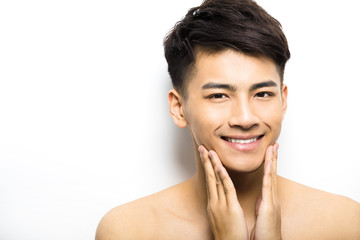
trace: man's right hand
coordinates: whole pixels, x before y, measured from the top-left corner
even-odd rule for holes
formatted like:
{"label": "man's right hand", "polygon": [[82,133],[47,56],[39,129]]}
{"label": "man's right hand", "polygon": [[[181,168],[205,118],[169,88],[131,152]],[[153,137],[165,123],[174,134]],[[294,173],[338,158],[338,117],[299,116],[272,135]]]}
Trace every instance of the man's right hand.
{"label": "man's right hand", "polygon": [[207,210],[213,234],[216,240],[248,240],[248,233],[243,211],[238,201],[236,190],[231,179],[215,151],[207,151],[204,146],[200,146],[199,149],[201,160],[205,171],[208,201]]}

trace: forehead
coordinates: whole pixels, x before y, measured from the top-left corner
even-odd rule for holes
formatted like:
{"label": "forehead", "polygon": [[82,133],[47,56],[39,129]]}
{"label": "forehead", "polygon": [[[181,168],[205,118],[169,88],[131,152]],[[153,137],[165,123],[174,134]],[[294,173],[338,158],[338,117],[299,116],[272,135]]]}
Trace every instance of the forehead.
{"label": "forehead", "polygon": [[188,87],[188,91],[192,91],[200,87],[209,82],[220,83],[224,83],[236,85],[240,88],[246,88],[250,85],[259,82],[271,80],[277,82],[280,86],[281,82],[280,75],[276,64],[271,59],[264,57],[255,57],[231,50],[227,50],[219,53],[215,53],[210,54],[203,52],[197,53],[196,60],[191,76],[189,78]]}

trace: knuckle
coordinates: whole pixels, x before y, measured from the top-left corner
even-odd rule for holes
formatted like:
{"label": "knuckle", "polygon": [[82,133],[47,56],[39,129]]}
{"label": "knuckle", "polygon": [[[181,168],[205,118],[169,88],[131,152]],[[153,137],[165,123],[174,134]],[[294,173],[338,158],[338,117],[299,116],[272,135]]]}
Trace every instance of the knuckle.
{"label": "knuckle", "polygon": [[212,213],[213,210],[212,205],[211,207],[209,203],[207,207],[207,212],[210,213]]}
{"label": "knuckle", "polygon": [[281,210],[281,207],[279,202],[277,201],[275,201],[274,205],[275,209],[280,210]]}
{"label": "knuckle", "polygon": [[263,182],[263,187],[268,188],[272,187],[271,186],[271,182],[269,181],[271,181],[269,178],[268,180]]}
{"label": "knuckle", "polygon": [[215,211],[217,208],[216,204],[212,203],[214,202],[209,202],[208,206],[207,207],[207,211],[208,213],[212,213],[215,212]]}
{"label": "knuckle", "polygon": [[211,181],[215,179],[215,175],[211,172],[207,174],[206,179],[207,181]]}
{"label": "knuckle", "polygon": [[276,211],[274,207],[270,207],[267,209],[267,213],[270,215],[275,215],[277,211]]}
{"label": "knuckle", "polygon": [[275,211],[274,212],[274,207],[270,204],[266,204],[263,209],[264,214],[269,215],[273,215]]}
{"label": "knuckle", "polygon": [[233,192],[235,189],[235,187],[234,186],[224,185],[224,192],[227,193]]}

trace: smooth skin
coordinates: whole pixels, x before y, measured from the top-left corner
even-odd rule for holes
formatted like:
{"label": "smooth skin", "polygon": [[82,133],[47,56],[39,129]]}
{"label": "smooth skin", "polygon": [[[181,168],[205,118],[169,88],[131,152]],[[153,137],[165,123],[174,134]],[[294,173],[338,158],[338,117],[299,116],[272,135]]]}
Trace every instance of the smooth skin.
{"label": "smooth skin", "polygon": [[[175,124],[180,128],[188,127],[192,136],[196,163],[196,172],[191,178],[179,184],[154,194],[117,207],[108,212],[100,221],[96,234],[96,240],[140,239],[169,240],[253,239],[326,240],[360,240],[360,204],[348,198],[310,188],[281,177],[277,175],[278,146],[276,143],[281,131],[281,126],[287,107],[287,86],[282,84],[275,64],[269,59],[250,56],[229,50],[216,54],[207,54],[199,52],[196,59],[195,70],[188,80],[186,98],[174,89],[170,91],[168,97],[170,114]],[[253,144],[231,143],[230,139],[247,139],[256,137],[257,141]],[[292,159],[280,159],[285,162]]]}

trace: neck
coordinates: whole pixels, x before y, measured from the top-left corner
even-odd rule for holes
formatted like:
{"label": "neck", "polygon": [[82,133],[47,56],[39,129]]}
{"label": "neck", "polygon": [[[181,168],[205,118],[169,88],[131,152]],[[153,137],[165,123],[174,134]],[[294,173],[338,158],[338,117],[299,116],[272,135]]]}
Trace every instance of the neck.
{"label": "neck", "polygon": [[263,174],[263,163],[258,169],[252,172],[248,173],[244,173],[227,170],[232,180],[235,187],[238,199],[239,202],[244,211],[245,215],[255,213],[254,211],[257,199],[261,193],[262,188]]}

